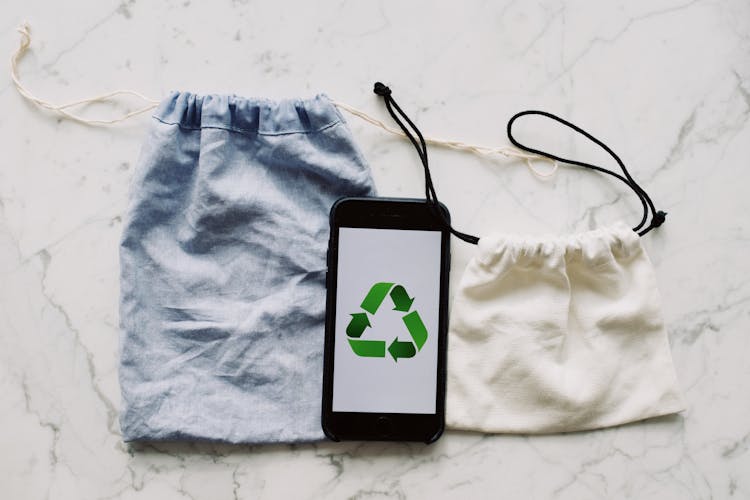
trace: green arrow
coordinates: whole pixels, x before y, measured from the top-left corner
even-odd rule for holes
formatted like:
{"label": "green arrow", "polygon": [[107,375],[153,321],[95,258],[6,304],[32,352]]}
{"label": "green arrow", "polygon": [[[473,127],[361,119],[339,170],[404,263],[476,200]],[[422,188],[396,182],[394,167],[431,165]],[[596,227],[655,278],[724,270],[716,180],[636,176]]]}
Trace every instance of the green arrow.
{"label": "green arrow", "polygon": [[409,310],[414,299],[410,298],[404,287],[400,285],[396,285],[391,291],[390,295],[395,305],[394,310],[399,311],[406,312]]}
{"label": "green arrow", "polygon": [[380,282],[373,285],[364,299],[361,304],[361,308],[374,315],[393,284],[393,283]]}
{"label": "green arrow", "polygon": [[427,340],[428,334],[426,328],[421,319],[417,311],[416,310],[403,316],[403,320],[419,351]]}
{"label": "green arrow", "polygon": [[416,354],[416,350],[412,342],[405,342],[399,341],[396,337],[388,348],[388,352],[392,355],[393,359],[397,362],[399,358],[411,358]]}
{"label": "green arrow", "polygon": [[354,353],[363,357],[385,357],[385,341],[371,340],[362,340],[348,339]]}
{"label": "green arrow", "polygon": [[371,326],[371,324],[366,313],[355,313],[351,314],[352,318],[347,326],[346,331],[347,336],[357,338],[361,336],[364,331],[367,327]]}

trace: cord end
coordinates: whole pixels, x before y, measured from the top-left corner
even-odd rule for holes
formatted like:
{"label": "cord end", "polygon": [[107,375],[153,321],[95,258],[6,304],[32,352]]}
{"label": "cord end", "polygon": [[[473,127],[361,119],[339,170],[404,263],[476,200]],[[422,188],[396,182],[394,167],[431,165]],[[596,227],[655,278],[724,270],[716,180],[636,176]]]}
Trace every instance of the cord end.
{"label": "cord end", "polygon": [[651,222],[651,227],[656,228],[660,227],[665,221],[667,213],[663,211],[660,210],[655,213]]}
{"label": "cord end", "polygon": [[375,94],[381,96],[390,96],[391,94],[391,89],[387,86],[380,82],[376,82],[374,85],[374,89],[373,89]]}

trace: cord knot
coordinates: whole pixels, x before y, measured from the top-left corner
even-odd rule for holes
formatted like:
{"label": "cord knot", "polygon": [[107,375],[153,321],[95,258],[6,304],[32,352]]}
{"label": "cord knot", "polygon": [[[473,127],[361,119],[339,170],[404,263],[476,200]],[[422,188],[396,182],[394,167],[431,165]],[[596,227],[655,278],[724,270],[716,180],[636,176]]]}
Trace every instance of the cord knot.
{"label": "cord knot", "polygon": [[662,225],[665,221],[667,213],[663,211],[659,210],[654,215],[651,223],[651,227],[656,228],[657,228]]}
{"label": "cord knot", "polygon": [[378,95],[383,97],[392,95],[391,94],[391,89],[387,86],[380,82],[376,82],[374,85],[374,93]]}

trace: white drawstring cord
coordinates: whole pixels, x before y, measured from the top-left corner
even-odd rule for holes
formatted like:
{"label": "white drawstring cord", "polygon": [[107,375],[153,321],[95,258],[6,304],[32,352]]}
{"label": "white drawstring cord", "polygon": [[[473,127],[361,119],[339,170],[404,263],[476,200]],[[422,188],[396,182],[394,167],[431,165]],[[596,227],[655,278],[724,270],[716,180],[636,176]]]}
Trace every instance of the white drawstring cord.
{"label": "white drawstring cord", "polygon": [[[77,122],[92,125],[110,125],[122,122],[132,117],[154,109],[160,102],[147,97],[135,91],[122,89],[98,96],[62,104],[54,104],[35,96],[21,83],[18,73],[18,64],[28,50],[31,42],[30,25],[25,22],[16,29],[21,35],[21,40],[18,48],[11,58],[11,76],[18,93],[29,101],[42,108],[57,112],[68,118]],[[426,142],[456,150],[465,151],[482,156],[491,157],[496,155],[523,160],[531,172],[538,177],[544,179],[551,177],[557,172],[558,162],[542,156],[524,152],[512,146],[492,147],[473,145],[458,141],[425,137]],[[146,106],[113,119],[89,119],[69,111],[68,108],[99,102],[105,102],[121,95],[131,95],[139,98],[148,103]],[[367,122],[395,135],[406,137],[402,131],[389,126],[364,112],[342,102],[333,101],[334,105]],[[540,172],[533,165],[532,160],[542,160],[553,164],[552,169],[547,173]]]}
{"label": "white drawstring cord", "polygon": [[[472,152],[477,155],[490,157],[494,155],[501,155],[506,157],[522,159],[533,174],[543,179],[548,178],[554,175],[558,167],[558,162],[542,156],[528,153],[511,146],[495,147],[491,147],[467,144],[459,141],[440,139],[432,137],[424,136],[425,141],[430,144],[446,147],[456,150]],[[401,130],[389,126],[377,119],[356,108],[341,102],[333,101],[334,105],[390,133],[406,138],[406,136]],[[553,164],[552,169],[546,174],[535,169],[531,160],[542,160]]]}
{"label": "white drawstring cord", "polygon": [[[25,98],[42,108],[57,112],[72,120],[89,125],[112,125],[126,120],[132,117],[150,110],[156,107],[159,101],[151,99],[137,92],[130,90],[117,90],[106,94],[63,104],[54,104],[35,96],[22,84],[18,75],[18,64],[30,46],[31,41],[30,26],[25,22],[16,29],[21,35],[21,40],[18,48],[11,58],[11,77],[18,92]],[[120,95],[131,95],[139,98],[150,104],[140,109],[127,113],[120,117],[107,120],[85,118],[66,109],[96,102],[104,102]]]}

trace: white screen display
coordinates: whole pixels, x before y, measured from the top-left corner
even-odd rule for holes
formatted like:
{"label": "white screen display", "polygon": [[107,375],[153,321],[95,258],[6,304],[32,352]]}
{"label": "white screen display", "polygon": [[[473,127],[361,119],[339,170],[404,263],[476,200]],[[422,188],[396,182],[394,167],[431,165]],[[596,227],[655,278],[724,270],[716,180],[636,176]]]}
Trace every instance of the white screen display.
{"label": "white screen display", "polygon": [[441,256],[441,233],[436,231],[357,228],[340,227],[339,235],[336,304],[332,411],[338,412],[432,414],[436,413],[436,399]]}

